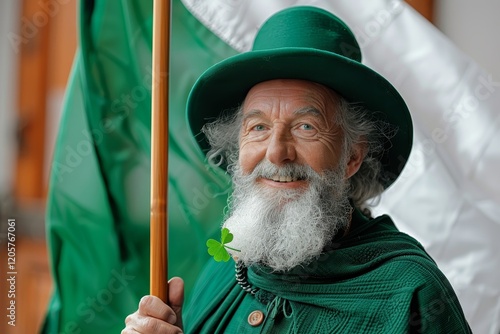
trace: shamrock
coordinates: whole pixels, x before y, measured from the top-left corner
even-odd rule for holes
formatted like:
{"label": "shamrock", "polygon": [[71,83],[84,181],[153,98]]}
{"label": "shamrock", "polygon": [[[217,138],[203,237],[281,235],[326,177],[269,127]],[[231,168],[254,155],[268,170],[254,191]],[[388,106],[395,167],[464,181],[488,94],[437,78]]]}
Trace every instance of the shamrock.
{"label": "shamrock", "polygon": [[231,258],[226,248],[239,252],[240,250],[235,249],[225,245],[229,243],[233,240],[233,234],[229,232],[228,228],[223,228],[221,232],[221,242],[213,239],[209,239],[206,243],[208,249],[208,253],[213,256],[214,260],[218,262],[222,261],[226,262]]}

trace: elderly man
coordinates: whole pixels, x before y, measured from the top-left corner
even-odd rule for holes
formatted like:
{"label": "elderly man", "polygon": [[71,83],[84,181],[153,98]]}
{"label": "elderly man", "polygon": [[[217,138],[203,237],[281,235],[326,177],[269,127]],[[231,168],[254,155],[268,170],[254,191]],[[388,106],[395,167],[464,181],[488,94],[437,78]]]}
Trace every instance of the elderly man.
{"label": "elderly man", "polygon": [[452,287],[430,257],[416,240],[398,231],[388,216],[372,218],[365,202],[377,196],[395,181],[409,155],[412,143],[412,123],[406,104],[389,82],[361,63],[360,49],[351,31],[334,15],[314,7],[295,7],[275,14],[259,29],[252,51],[229,58],[207,70],[196,83],[189,97],[188,108],[189,123],[194,134],[203,133],[197,142],[207,153],[209,160],[232,174],[234,190],[223,226],[234,235],[230,249],[233,260],[227,263],[210,262],[200,277],[182,322],[183,284],[180,278],[171,279],[169,305],[152,296],[143,297],[135,313],[127,317],[124,333],[178,333],[183,330],[198,333],[470,333],[469,328]]}

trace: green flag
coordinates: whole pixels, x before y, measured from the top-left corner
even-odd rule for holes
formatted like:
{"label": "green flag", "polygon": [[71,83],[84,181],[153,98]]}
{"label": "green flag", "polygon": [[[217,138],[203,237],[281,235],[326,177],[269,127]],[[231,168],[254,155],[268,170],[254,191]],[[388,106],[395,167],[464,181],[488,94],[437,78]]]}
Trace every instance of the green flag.
{"label": "green flag", "polygon": [[[150,112],[151,100],[152,1],[134,0],[122,1],[108,0],[82,1],[79,14],[79,44],[65,100],[63,115],[52,165],[47,217],[48,238],[54,283],[54,289],[43,332],[48,333],[118,333],[124,326],[124,317],[135,310],[141,296],[149,293]],[[188,12],[179,0],[174,0],[172,6],[172,36],[171,41],[169,147],[169,275],[185,278],[187,297],[199,271],[209,257],[204,241],[217,235],[230,186],[228,177],[220,171],[209,170],[190,135],[185,119],[185,103],[190,89],[197,77],[212,64],[236,52],[211,33]]]}

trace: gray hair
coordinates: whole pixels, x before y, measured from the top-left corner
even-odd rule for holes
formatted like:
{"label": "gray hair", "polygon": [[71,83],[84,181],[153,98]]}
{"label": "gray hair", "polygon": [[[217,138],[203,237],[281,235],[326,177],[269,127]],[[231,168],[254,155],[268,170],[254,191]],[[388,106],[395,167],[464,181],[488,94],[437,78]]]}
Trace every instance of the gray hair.
{"label": "gray hair", "polygon": [[[383,192],[384,188],[381,182],[382,168],[379,158],[383,151],[384,143],[391,135],[391,126],[373,118],[373,112],[356,103],[350,103],[340,96],[334,121],[341,127],[344,135],[343,142],[343,152],[348,155],[347,158],[352,155],[354,145],[365,145],[366,153],[358,172],[349,179],[350,185],[348,195],[354,206],[362,209],[369,215],[367,200],[374,199],[374,204],[379,195]],[[240,128],[242,123],[242,107],[239,107],[224,114],[218,119],[211,123],[207,123],[202,129],[211,147],[207,154],[208,161],[213,165],[221,167],[226,166],[230,174],[233,167],[238,161]]]}

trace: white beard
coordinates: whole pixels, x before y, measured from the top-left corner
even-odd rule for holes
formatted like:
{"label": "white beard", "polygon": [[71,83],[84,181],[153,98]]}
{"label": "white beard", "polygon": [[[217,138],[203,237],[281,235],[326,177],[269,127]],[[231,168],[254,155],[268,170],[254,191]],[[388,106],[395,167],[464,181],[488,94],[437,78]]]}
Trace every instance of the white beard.
{"label": "white beard", "polygon": [[[234,239],[228,246],[240,250],[239,252],[232,251],[233,256],[248,266],[254,263],[259,263],[270,267],[276,271],[287,271],[299,265],[306,265],[318,257],[329,244],[339,230],[347,228],[349,221],[348,217],[351,209],[347,196],[348,182],[345,178],[345,169],[327,172],[321,175],[308,166],[290,164],[280,168],[264,159],[250,175],[243,175],[239,167],[235,167],[233,178],[234,191],[231,198],[229,214],[223,225],[234,235]],[[256,183],[258,177],[270,177],[276,174],[304,178],[308,181],[308,188],[284,190],[266,187]],[[346,166],[341,161],[340,166]]]}

